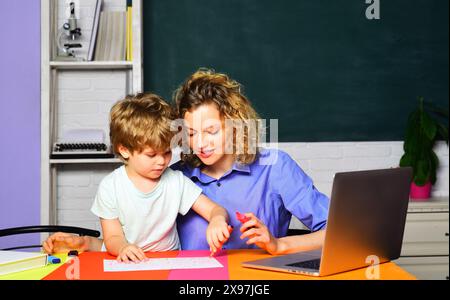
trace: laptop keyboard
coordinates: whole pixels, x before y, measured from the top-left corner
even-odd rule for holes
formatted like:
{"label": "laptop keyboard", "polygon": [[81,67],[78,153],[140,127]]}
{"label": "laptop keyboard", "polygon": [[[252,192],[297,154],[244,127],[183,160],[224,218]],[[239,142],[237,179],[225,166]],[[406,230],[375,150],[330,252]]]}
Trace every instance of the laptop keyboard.
{"label": "laptop keyboard", "polygon": [[319,270],[320,266],[320,259],[315,259],[313,260],[305,261],[289,264],[286,265],[288,266],[292,266],[302,268],[317,270]]}

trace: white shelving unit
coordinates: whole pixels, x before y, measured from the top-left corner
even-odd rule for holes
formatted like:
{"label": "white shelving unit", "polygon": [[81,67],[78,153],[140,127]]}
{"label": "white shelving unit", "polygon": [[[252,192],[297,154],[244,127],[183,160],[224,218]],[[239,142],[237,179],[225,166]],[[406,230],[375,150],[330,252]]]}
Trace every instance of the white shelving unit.
{"label": "white shelving unit", "polygon": [[117,164],[115,163],[120,164],[121,160],[117,158],[112,158],[110,159],[50,159],[50,164],[52,165],[73,164],[105,164],[103,163],[110,164],[112,163]]}
{"label": "white shelving unit", "polygon": [[[58,79],[61,72],[74,71],[93,72],[113,70],[126,72],[124,85],[127,94],[134,94],[143,91],[142,48],[142,0],[132,0],[133,14],[132,18],[133,44],[133,61],[52,61],[55,56],[54,37],[57,30],[56,26],[58,15],[58,5],[67,5],[65,0],[41,0],[41,196],[41,224],[56,224],[57,220],[57,202],[58,204],[56,185],[58,173],[58,169],[65,165],[77,165],[91,169],[98,165],[111,164],[121,164],[120,160],[115,158],[111,159],[50,159],[51,147],[57,136],[58,116]],[[118,0],[103,0],[104,3],[113,2]],[[80,0],[82,6],[84,0]],[[45,234],[40,238],[46,238]]]}
{"label": "white shelving unit", "polygon": [[83,61],[79,62],[71,62],[55,61],[51,61],[49,66],[53,69],[60,69],[58,70],[70,69],[74,70],[75,69],[83,70],[96,69],[133,69],[134,63],[129,61],[91,61],[87,62]]}

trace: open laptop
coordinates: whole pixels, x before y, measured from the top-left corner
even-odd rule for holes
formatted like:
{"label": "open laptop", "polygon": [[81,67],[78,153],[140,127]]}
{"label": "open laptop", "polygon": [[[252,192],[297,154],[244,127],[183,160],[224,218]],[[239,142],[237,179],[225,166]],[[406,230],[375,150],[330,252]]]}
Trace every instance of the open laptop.
{"label": "open laptop", "polygon": [[325,276],[368,266],[374,262],[367,258],[375,254],[381,263],[396,259],[400,256],[406,217],[409,200],[409,193],[412,174],[412,169],[408,167],[389,169],[336,173],[334,179],[323,248],[319,250],[297,253],[241,263],[243,267],[270,270],[316,276]]}

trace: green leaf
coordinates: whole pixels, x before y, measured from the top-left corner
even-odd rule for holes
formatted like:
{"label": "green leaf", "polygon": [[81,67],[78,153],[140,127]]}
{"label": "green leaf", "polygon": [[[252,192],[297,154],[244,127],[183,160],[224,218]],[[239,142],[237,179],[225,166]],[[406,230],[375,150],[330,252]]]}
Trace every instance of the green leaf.
{"label": "green leaf", "polygon": [[422,129],[428,138],[429,140],[433,141],[435,138],[437,131],[437,127],[436,122],[432,119],[428,113],[424,112],[422,116],[422,125],[421,123]]}
{"label": "green leaf", "polygon": [[431,159],[430,164],[433,169],[434,167],[435,171],[439,165],[439,159],[435,152],[432,149],[430,155]]}
{"label": "green leaf", "polygon": [[414,163],[414,158],[412,154],[410,153],[406,153],[401,157],[400,162],[400,167],[409,167],[407,166],[413,167]]}
{"label": "green leaf", "polygon": [[420,115],[418,110],[416,110],[409,115],[405,135],[404,145],[403,146],[406,153],[410,152],[415,153],[417,153],[417,145],[419,140],[420,130]]}
{"label": "green leaf", "polygon": [[431,150],[431,154],[430,169],[430,180],[433,185],[434,185],[436,181],[436,177],[437,169],[439,165],[439,159],[438,157],[433,150]]}
{"label": "green leaf", "polygon": [[422,186],[426,184],[429,179],[430,175],[430,166],[429,161],[425,160],[419,160],[417,163],[417,167],[415,171],[414,181],[417,185]]}

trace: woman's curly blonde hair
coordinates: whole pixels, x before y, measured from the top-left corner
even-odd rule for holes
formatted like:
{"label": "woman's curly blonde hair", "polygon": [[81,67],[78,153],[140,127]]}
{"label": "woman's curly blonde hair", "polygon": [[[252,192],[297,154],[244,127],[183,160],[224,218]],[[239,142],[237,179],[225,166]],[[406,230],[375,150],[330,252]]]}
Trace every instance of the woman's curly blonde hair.
{"label": "woman's curly blonde hair", "polygon": [[[178,117],[182,119],[187,111],[191,111],[205,104],[215,104],[224,120],[240,121],[247,129],[254,126],[255,122],[259,122],[259,116],[253,108],[249,100],[245,97],[241,91],[241,85],[227,75],[222,73],[216,73],[214,70],[202,68],[191,75],[174,93],[175,111]],[[258,145],[259,135],[259,126],[256,126],[256,130],[234,130],[233,135],[233,149],[242,149],[243,151],[239,153],[235,153],[235,161],[240,164],[250,164],[254,162],[257,157],[258,153],[257,149],[250,149],[249,144]],[[181,160],[193,167],[198,167],[202,165],[201,161],[194,153],[181,153]]]}

